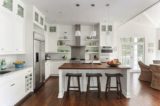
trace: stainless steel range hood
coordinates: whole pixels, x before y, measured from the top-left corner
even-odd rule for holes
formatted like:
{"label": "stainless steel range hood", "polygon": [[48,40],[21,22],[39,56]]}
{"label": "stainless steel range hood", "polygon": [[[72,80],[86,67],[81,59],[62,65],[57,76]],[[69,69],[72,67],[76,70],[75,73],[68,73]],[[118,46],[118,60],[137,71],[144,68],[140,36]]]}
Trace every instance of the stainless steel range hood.
{"label": "stainless steel range hood", "polygon": [[78,37],[76,34],[77,30],[80,34],[81,32],[81,25],[80,24],[76,24],[75,26],[75,30],[74,43],[71,45],[69,46],[73,47],[71,46],[76,47],[84,47],[85,46],[82,41],[82,37],[79,35]]}

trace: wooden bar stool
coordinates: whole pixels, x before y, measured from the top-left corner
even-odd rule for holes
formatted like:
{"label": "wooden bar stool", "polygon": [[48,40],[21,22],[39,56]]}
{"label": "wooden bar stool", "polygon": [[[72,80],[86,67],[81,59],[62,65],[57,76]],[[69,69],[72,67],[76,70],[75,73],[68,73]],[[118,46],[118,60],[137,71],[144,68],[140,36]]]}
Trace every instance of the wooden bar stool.
{"label": "wooden bar stool", "polygon": [[[120,98],[122,97],[122,91],[121,84],[120,77],[123,77],[123,75],[119,73],[113,74],[109,74],[107,73],[105,74],[107,78],[106,87],[106,91],[105,91],[107,96],[108,92],[112,91],[109,89],[113,88],[116,88],[117,89],[117,93]],[[112,78],[115,77],[116,79],[116,87],[111,87],[111,78]]]}
{"label": "wooden bar stool", "polygon": [[[101,90],[100,77],[102,77],[102,74],[98,73],[86,73],[86,77],[88,78],[87,87],[87,95],[90,90],[90,88],[97,88],[98,92],[98,98],[100,96]],[[94,78],[93,77],[97,78],[97,86],[91,86],[90,83],[90,78]]]}
{"label": "wooden bar stool", "polygon": [[[68,79],[67,91],[69,94],[70,88],[78,88],[77,92],[78,91],[81,92],[80,85],[80,77],[82,77],[82,74],[80,73],[68,73],[65,75],[69,78]],[[77,81],[78,85],[76,86],[71,86],[70,83],[72,77],[76,77],[77,79]]]}

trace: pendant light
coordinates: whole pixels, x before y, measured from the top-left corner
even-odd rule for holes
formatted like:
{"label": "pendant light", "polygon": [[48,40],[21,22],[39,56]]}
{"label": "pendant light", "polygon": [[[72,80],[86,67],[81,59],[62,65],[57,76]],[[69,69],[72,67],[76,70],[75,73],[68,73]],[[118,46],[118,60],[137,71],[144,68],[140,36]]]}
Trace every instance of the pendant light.
{"label": "pendant light", "polygon": [[80,31],[76,31],[75,34],[75,36],[81,36],[81,32]]}
{"label": "pendant light", "polygon": [[80,24],[76,24],[75,27],[75,36],[81,36],[81,31],[80,33],[81,27],[81,25]]}
{"label": "pendant light", "polygon": [[91,38],[94,37],[96,37],[96,31],[94,29],[94,23],[93,26],[93,31],[91,33]]}

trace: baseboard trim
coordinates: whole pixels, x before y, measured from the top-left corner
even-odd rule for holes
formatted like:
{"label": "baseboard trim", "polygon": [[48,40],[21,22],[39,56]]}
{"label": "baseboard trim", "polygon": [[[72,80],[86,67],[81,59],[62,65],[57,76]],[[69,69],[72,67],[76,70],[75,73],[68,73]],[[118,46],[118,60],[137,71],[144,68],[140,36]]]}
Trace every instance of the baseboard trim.
{"label": "baseboard trim", "polygon": [[23,103],[30,97],[35,93],[31,92],[28,94],[20,100],[20,101],[15,104],[15,106],[21,106],[22,102]]}

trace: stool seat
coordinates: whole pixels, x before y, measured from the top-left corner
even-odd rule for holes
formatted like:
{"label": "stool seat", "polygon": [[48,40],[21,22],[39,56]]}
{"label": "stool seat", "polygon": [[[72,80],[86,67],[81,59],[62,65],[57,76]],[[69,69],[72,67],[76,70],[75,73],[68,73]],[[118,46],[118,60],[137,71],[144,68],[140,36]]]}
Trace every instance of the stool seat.
{"label": "stool seat", "polygon": [[66,76],[77,77],[81,77],[83,75],[80,73],[67,73]]}
{"label": "stool seat", "polygon": [[105,75],[108,77],[122,77],[124,76],[120,73],[110,74],[106,73]]}
{"label": "stool seat", "polygon": [[89,77],[101,77],[103,75],[100,73],[86,73],[86,76]]}

